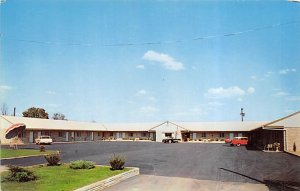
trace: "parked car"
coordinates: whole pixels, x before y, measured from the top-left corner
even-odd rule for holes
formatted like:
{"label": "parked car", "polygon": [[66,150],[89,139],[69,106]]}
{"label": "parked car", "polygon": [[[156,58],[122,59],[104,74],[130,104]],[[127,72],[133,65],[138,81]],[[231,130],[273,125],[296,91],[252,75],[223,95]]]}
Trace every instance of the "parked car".
{"label": "parked car", "polygon": [[231,146],[236,146],[247,145],[248,143],[248,137],[234,137],[231,141]]}
{"label": "parked car", "polygon": [[225,143],[231,143],[232,140],[228,138],[226,138],[225,141]]}
{"label": "parked car", "polygon": [[35,138],[35,143],[38,144],[52,144],[53,142],[52,138],[49,136],[42,136],[38,137],[36,140]]}

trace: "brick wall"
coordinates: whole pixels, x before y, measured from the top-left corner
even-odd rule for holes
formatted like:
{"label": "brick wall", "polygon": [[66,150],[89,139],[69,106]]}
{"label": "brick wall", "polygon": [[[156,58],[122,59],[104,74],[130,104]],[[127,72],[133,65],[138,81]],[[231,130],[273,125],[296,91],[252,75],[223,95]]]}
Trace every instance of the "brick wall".
{"label": "brick wall", "polygon": [[287,146],[286,150],[289,151],[293,151],[293,146],[295,142],[297,149],[298,152],[300,149],[300,128],[286,128],[286,142]]}

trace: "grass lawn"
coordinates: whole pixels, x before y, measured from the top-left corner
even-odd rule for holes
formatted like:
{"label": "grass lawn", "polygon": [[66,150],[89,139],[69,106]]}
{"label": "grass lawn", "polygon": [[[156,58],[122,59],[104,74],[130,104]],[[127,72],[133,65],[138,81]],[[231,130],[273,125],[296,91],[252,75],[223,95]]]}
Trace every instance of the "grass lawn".
{"label": "grass lawn", "polygon": [[36,155],[47,154],[52,153],[57,151],[50,150],[46,150],[45,152],[40,152],[39,150],[27,149],[5,149],[1,148],[1,158],[10,158],[14,157],[23,156]]}
{"label": "grass lawn", "polygon": [[15,182],[11,182],[3,181],[3,176],[7,176],[8,172],[3,172],[1,175],[1,189],[4,191],[16,191],[20,190],[25,191],[35,191],[39,190],[48,191],[67,191],[76,189],[90,184],[107,178],[121,173],[129,170],[125,168],[125,169],[121,170],[111,171],[109,167],[103,167],[95,166],[97,167],[89,170],[85,169],[80,169],[76,170],[69,168],[69,165],[65,164],[64,165],[58,166],[28,167],[28,169],[34,172],[34,174],[38,176],[38,180],[23,183]]}

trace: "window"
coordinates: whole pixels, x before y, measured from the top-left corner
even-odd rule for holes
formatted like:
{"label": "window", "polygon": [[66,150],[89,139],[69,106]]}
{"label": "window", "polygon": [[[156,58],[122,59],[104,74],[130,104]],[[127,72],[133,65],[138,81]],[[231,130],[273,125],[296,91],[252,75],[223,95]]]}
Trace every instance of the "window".
{"label": "window", "polygon": [[61,137],[63,137],[63,132],[59,131],[61,132],[58,132],[58,136]]}
{"label": "window", "polygon": [[101,132],[96,133],[99,135],[97,136],[101,136]]}
{"label": "window", "polygon": [[144,131],[142,134],[142,137],[146,137],[147,135]]}
{"label": "window", "polygon": [[202,137],[206,137],[206,132],[202,132]]}
{"label": "window", "polygon": [[165,137],[172,137],[172,133],[165,133]]}
{"label": "window", "polygon": [[219,136],[219,137],[224,138],[225,136],[225,134],[221,132]]}
{"label": "window", "polygon": [[133,137],[133,133],[129,133],[129,136],[132,137]]}
{"label": "window", "polygon": [[90,132],[87,132],[87,133],[88,138],[91,134]]}
{"label": "window", "polygon": [[77,131],[76,134],[77,137],[81,137],[81,132]]}
{"label": "window", "polygon": [[110,132],[110,137],[113,137],[113,132]]}

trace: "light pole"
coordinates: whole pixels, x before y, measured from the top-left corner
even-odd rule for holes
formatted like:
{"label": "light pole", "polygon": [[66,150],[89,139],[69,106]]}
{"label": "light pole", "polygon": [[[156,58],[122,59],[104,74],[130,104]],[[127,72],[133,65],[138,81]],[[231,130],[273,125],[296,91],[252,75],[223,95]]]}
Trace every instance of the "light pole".
{"label": "light pole", "polygon": [[243,123],[244,120],[243,119],[245,115],[244,111],[243,113],[243,108],[241,108],[241,113],[240,113],[242,121]]}

